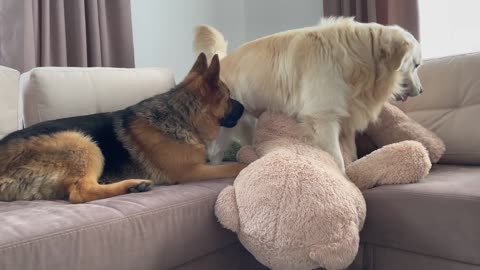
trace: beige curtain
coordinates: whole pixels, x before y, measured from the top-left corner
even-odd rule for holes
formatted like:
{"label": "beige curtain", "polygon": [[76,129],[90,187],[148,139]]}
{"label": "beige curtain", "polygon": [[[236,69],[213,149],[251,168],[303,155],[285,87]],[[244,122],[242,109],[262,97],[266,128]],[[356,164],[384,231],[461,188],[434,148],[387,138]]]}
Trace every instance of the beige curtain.
{"label": "beige curtain", "polygon": [[19,70],[23,72],[38,66],[71,66],[90,67],[94,66],[111,67],[134,67],[133,38],[131,20],[130,0],[0,0],[0,65],[8,66]]}
{"label": "beige curtain", "polygon": [[418,39],[419,35],[418,4],[417,0],[323,0],[324,6],[324,16],[354,16],[356,20],[363,22],[376,22],[387,25],[395,24],[403,27],[409,31]]}

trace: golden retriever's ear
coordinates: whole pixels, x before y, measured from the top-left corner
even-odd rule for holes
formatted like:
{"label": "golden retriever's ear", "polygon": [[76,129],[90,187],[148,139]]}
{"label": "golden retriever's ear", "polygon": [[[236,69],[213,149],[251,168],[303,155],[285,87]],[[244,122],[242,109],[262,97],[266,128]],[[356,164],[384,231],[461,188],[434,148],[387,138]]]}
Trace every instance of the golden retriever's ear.
{"label": "golden retriever's ear", "polygon": [[194,73],[202,74],[206,71],[208,67],[206,55],[203,52],[199,54],[196,61],[189,72],[189,74]]}
{"label": "golden retriever's ear", "polygon": [[383,36],[388,40],[383,40],[380,47],[380,57],[385,63],[388,69],[392,71],[397,70],[401,67],[402,62],[406,55],[412,48],[412,44],[408,42],[405,38],[401,33],[395,30],[389,35]]}

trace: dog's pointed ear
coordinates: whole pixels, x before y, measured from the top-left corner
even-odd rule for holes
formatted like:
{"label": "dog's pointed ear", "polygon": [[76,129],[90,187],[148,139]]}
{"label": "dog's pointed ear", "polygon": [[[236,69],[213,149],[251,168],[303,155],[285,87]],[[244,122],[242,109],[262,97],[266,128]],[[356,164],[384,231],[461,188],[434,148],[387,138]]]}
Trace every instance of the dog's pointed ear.
{"label": "dog's pointed ear", "polygon": [[220,79],[220,63],[218,55],[216,55],[218,54],[214,55],[211,61],[211,63],[204,75],[205,81],[210,85],[217,85]]}
{"label": "dog's pointed ear", "polygon": [[189,72],[189,74],[193,73],[204,74],[204,73],[207,69],[208,68],[207,59],[206,55],[203,52],[199,54],[196,61]]}

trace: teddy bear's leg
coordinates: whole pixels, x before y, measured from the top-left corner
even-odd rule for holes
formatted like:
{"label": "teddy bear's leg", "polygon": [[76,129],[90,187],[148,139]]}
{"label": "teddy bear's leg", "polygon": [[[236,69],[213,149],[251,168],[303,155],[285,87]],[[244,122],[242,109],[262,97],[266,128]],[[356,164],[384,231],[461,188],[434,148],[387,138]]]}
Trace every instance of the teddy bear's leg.
{"label": "teddy bear's leg", "polygon": [[237,205],[235,191],[233,186],[228,186],[219,193],[215,206],[215,214],[222,225],[226,228],[234,232],[239,232],[239,218],[238,207]]}
{"label": "teddy bear's leg", "polygon": [[377,123],[369,125],[369,126],[366,132],[376,144],[381,147],[390,144],[407,140],[414,140],[423,144],[428,151],[431,162],[434,163],[438,162],[445,151],[445,145],[441,139],[435,134],[418,123],[406,115],[403,111],[391,104],[386,103],[382,109]]}
{"label": "teddy bear's leg", "polygon": [[356,184],[359,189],[364,190],[377,185],[414,183],[424,178],[428,173],[431,167],[431,163],[429,159],[428,153],[424,146],[420,143],[415,141],[404,141],[385,146],[354,162],[347,168],[347,175],[352,182]]}
{"label": "teddy bear's leg", "polygon": [[340,240],[329,244],[313,245],[310,250],[309,257],[316,262],[322,267],[328,270],[338,270],[347,268],[353,261],[358,253],[359,243],[359,228],[353,221],[350,224],[344,227],[344,231]]}
{"label": "teddy bear's leg", "polygon": [[254,147],[250,145],[246,145],[248,146],[243,146],[237,153],[237,160],[240,162],[249,164],[258,159],[259,157],[256,152]]}

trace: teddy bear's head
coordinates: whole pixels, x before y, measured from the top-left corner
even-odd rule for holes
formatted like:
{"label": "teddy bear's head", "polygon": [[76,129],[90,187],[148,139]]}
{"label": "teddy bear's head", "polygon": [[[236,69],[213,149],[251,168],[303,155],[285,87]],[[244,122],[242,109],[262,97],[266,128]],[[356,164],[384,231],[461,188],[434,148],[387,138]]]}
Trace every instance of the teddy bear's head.
{"label": "teddy bear's head", "polygon": [[359,242],[359,231],[362,227],[366,213],[365,202],[361,193],[352,182],[348,181],[335,164],[328,165],[333,159],[325,152],[315,158],[304,155],[304,151],[298,152],[283,148],[266,154],[251,164],[239,174],[233,185],[220,193],[215,209],[216,215],[224,226],[237,233],[240,241],[259,261],[273,269],[315,269],[322,267],[329,269],[344,269],[351,263],[357,253]]}

